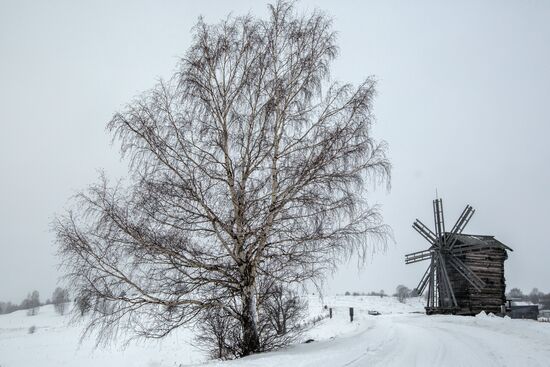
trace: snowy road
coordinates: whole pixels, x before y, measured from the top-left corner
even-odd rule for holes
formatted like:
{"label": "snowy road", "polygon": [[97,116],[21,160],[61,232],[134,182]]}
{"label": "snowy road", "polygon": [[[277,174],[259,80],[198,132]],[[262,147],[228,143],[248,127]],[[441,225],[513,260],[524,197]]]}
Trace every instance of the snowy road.
{"label": "snowy road", "polygon": [[[346,367],[375,366],[379,367],[410,366],[433,367],[475,366],[494,367],[515,366],[550,366],[550,325],[527,320],[514,320],[491,317],[426,316],[419,314],[403,314],[401,315],[385,315],[377,317],[363,317],[359,319],[355,331],[348,335],[325,341],[293,347],[285,351],[250,357],[242,360],[227,363],[215,362],[208,366],[231,366],[248,367],[271,366],[311,367],[337,366]],[[327,320],[326,327],[334,320]]]}
{"label": "snowy road", "polygon": [[[374,328],[356,338],[367,346],[367,352],[357,359],[342,365],[353,366],[509,366],[550,366],[550,330],[540,337],[530,338],[524,333],[517,333],[513,324],[520,323],[529,323],[536,328],[544,325],[530,321],[494,319],[488,317],[484,319],[463,317],[441,316],[408,315],[385,318],[375,322]],[[503,322],[511,325],[502,325]]]}

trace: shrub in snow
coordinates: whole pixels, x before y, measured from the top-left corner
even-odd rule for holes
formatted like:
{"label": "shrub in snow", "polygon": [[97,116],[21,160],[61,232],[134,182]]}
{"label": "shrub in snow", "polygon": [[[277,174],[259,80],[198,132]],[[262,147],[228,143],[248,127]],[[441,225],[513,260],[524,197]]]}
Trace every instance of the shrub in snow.
{"label": "shrub in snow", "polygon": [[33,334],[36,330],[36,326],[32,325],[34,326],[32,326],[28,329],[28,333],[31,334]]}
{"label": "shrub in snow", "polygon": [[212,309],[204,315],[198,324],[198,330],[196,340],[198,346],[209,353],[212,358],[223,359],[231,359],[239,356],[239,345],[241,341],[239,324],[235,318],[225,309]]}
{"label": "shrub in snow", "polygon": [[91,310],[92,306],[90,296],[89,294],[82,290],[81,290],[80,294],[77,296],[75,300],[76,310],[78,310],[78,315],[83,316]]}
{"label": "shrub in snow", "polygon": [[[306,317],[307,304],[296,292],[278,285],[265,286],[261,287],[258,308],[257,320],[260,339],[260,351],[268,351],[280,348],[298,341],[304,331],[315,323],[303,323],[302,320]],[[197,343],[200,347],[208,352],[212,358],[221,359],[231,359],[243,356],[246,350],[246,346],[242,336],[241,322],[225,309],[211,309],[198,324]]]}
{"label": "shrub in snow", "polygon": [[322,314],[324,315],[319,315],[313,318],[305,324],[313,326],[317,324],[319,322],[329,317],[327,314]]}

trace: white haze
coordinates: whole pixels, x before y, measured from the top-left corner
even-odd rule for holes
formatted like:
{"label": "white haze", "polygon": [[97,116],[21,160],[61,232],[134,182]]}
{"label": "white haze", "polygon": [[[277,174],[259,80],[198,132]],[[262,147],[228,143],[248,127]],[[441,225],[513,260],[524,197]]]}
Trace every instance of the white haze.
{"label": "white haze", "polygon": [[[468,202],[478,210],[465,232],[494,235],[515,250],[506,263],[507,287],[521,287],[525,292],[536,286],[545,292],[550,292],[550,244],[546,235],[550,204],[550,159],[548,104],[550,100],[550,2],[537,1],[397,2],[377,1],[301,1],[297,7],[308,11],[318,6],[334,16],[334,26],[339,33],[340,55],[334,66],[333,78],[356,83],[372,73],[379,79],[379,94],[375,106],[377,119],[376,136],[388,141],[394,167],[391,192],[379,187],[370,200],[383,205],[386,222],[394,228],[395,242],[368,259],[366,268],[359,270],[354,258],[327,281],[327,292],[384,290],[391,293],[399,282],[413,288],[424,271],[424,265],[404,265],[404,254],[427,247],[425,242],[410,227],[416,216],[428,224],[432,223],[431,201],[437,190],[443,201],[449,227]],[[55,212],[61,212],[70,196],[94,181],[102,167],[113,179],[124,175],[127,165],[119,160],[117,145],[112,146],[104,128],[111,115],[136,95],[152,86],[159,77],[170,77],[178,58],[191,44],[190,30],[200,14],[213,23],[229,13],[266,15],[265,3],[258,1],[119,1],[115,2],[35,1],[0,1],[0,299],[20,302],[27,292],[37,288],[45,299],[51,295],[59,275],[50,225]]]}

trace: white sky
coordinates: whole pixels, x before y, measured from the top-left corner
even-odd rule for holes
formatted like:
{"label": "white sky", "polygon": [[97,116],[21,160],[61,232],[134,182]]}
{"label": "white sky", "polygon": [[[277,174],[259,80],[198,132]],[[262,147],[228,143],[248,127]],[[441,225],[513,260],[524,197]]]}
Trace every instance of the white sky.
{"label": "white sky", "polygon": [[[492,234],[515,250],[506,263],[507,285],[528,291],[535,286],[550,293],[550,244],[545,230],[550,221],[549,119],[550,93],[550,1],[395,2],[391,1],[302,1],[297,5],[302,9],[322,8],[334,17],[341,51],[332,73],[336,79],[357,83],[370,74],[379,78],[379,96],[374,108],[378,119],[375,135],[388,141],[394,167],[391,193],[379,190],[371,200],[383,204],[386,221],[394,228],[396,242],[372,257],[361,272],[354,261],[342,267],[326,285],[329,292],[384,290],[392,293],[399,282],[413,288],[423,274],[425,265],[404,265],[404,254],[427,247],[425,241],[410,227],[416,216],[431,226],[432,220],[431,204],[436,188],[443,199],[449,227],[468,202],[477,210],[465,233]],[[0,300],[19,302],[31,290],[38,289],[44,299],[50,296],[58,279],[53,234],[48,229],[55,212],[61,212],[70,196],[97,179],[97,170],[103,168],[113,177],[124,175],[126,167],[119,159],[117,145],[112,147],[104,126],[112,114],[136,95],[153,86],[157,78],[170,76],[178,58],[190,45],[190,29],[200,14],[213,23],[231,12],[238,15],[250,11],[258,15],[267,14],[264,1],[106,1],[94,2],[56,1],[0,1]]]}

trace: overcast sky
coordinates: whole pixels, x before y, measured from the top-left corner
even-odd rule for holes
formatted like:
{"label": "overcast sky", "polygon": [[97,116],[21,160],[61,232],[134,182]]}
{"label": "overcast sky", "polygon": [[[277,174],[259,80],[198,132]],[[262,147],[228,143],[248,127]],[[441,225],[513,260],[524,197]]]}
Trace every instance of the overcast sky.
{"label": "overcast sky", "polygon": [[[465,233],[491,234],[514,249],[504,267],[508,288],[520,287],[527,291],[535,286],[550,293],[550,242],[546,231],[550,225],[550,117],[550,1],[393,2],[383,1],[300,1],[298,8],[305,10],[319,7],[334,17],[334,27],[339,33],[340,55],[333,67],[333,78],[356,83],[373,74],[379,81],[375,111],[377,118],[375,135],[389,143],[393,167],[392,191],[378,190],[369,200],[383,204],[385,219],[395,232],[395,242],[372,256],[364,269],[358,269],[356,260],[344,265],[327,283],[327,292],[385,290],[392,293],[398,283],[415,287],[427,264],[404,265],[405,253],[426,248],[427,243],[410,227],[416,217],[432,225],[432,203],[436,190],[444,201],[446,220],[451,225],[468,202],[477,210]],[[0,300],[21,301],[30,290],[38,289],[44,299],[50,296],[59,276],[50,224],[56,212],[62,211],[71,195],[95,181],[101,168],[114,178],[125,175],[126,168],[104,127],[113,113],[139,93],[153,86],[158,77],[170,77],[178,58],[190,46],[190,29],[201,14],[209,22],[215,22],[229,13],[266,15],[266,6],[262,1],[0,1]]]}

